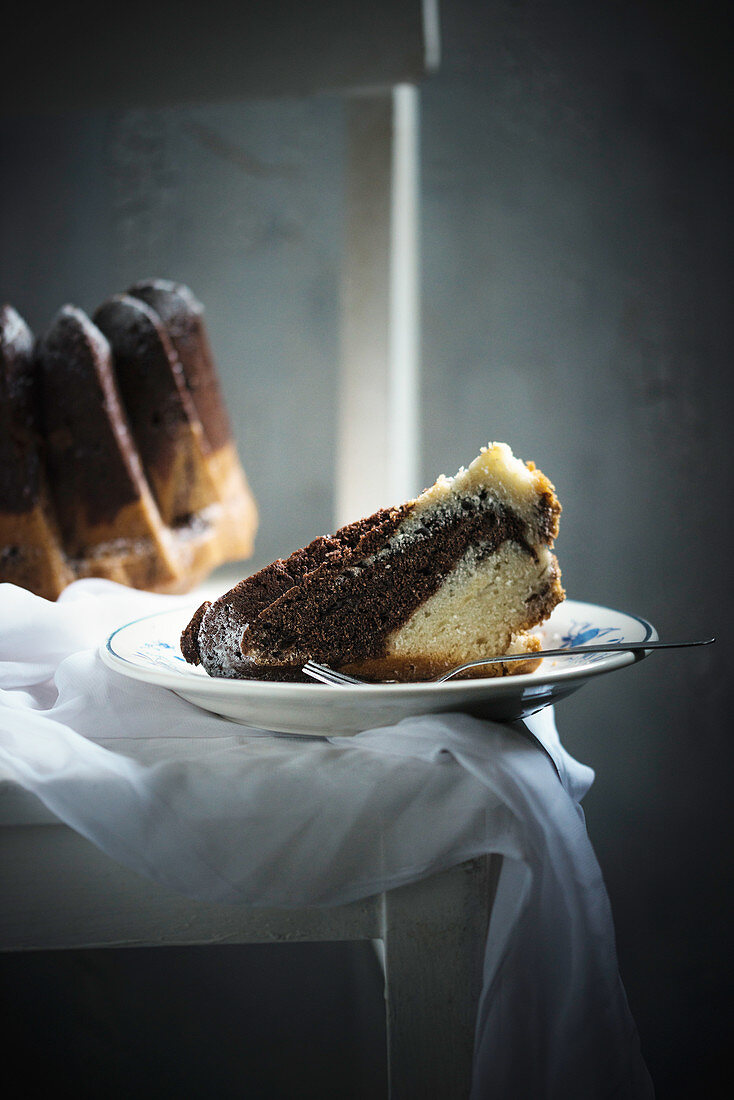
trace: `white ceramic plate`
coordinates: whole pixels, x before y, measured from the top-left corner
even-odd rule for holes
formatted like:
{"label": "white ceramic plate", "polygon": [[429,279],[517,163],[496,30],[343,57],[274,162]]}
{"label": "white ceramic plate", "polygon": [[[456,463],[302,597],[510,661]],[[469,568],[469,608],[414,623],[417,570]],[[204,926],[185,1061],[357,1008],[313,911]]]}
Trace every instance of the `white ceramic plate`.
{"label": "white ceramic plate", "polygon": [[250,727],[302,735],[350,735],[369,728],[388,725],[411,715],[458,711],[505,722],[527,716],[577,690],[592,677],[624,667],[648,654],[617,653],[596,655],[574,653],[574,647],[595,642],[647,641],[658,638],[653,626],[641,618],[591,604],[567,600],[556,608],[548,621],[537,632],[544,648],[569,648],[569,656],[544,660],[536,671],[530,674],[449,682],[444,684],[387,684],[337,688],[315,683],[302,684],[210,678],[202,669],[187,664],[180,653],[179,637],[195,608],[181,608],[138,619],[115,630],[100,651],[104,662],[111,668],[131,678],[167,688],[198,707]]}

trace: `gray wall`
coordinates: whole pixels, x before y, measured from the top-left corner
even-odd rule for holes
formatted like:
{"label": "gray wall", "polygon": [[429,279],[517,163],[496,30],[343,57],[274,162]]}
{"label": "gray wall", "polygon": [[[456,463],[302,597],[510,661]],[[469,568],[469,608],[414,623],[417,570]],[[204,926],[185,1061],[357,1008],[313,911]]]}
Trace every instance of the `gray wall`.
{"label": "gray wall", "polygon": [[[586,688],[557,708],[566,746],[598,773],[585,804],[589,829],[612,897],[622,974],[660,1096],[714,1096],[734,1021],[731,1004],[731,738],[726,705],[731,674],[729,557],[732,537],[728,453],[731,421],[731,99],[726,86],[727,43],[710,13],[690,4],[455,1],[442,9],[443,65],[423,89],[423,481],[454,471],[490,439],[504,440],[552,477],[564,506],[558,551],[568,595],[649,617],[664,637],[718,634],[717,646],[700,652],[662,654]],[[5,121],[0,232],[0,293],[41,329],[65,300],[90,308],[132,280],[158,274],[187,281],[204,302],[245,466],[264,510],[257,560],[280,556],[331,525],[338,275],[342,225],[343,116],[338,97]]]}
{"label": "gray wall", "polygon": [[732,536],[730,449],[732,415],[731,96],[722,93],[724,44],[710,13],[680,6],[467,2],[443,6],[443,70],[424,90],[424,337],[425,479],[461,463],[487,438],[507,439],[521,456],[534,459],[555,483],[564,507],[557,549],[568,595],[647,616],[666,638],[718,635],[717,645],[705,651],[661,655],[587,687],[557,708],[558,725],[568,749],[596,769],[597,779],[585,801],[588,826],[608,884],[615,916],[622,975],[660,1095],[715,1096],[732,1028],[732,905],[731,722],[727,707],[732,673],[730,568]]}

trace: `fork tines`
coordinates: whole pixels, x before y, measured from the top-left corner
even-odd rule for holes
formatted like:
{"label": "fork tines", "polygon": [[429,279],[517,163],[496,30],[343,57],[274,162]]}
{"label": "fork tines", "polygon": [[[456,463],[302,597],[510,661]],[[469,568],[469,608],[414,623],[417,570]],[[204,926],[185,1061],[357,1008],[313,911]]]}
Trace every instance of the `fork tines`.
{"label": "fork tines", "polygon": [[328,666],[309,660],[303,667],[302,671],[307,675],[316,680],[325,684],[343,686],[357,684],[361,682],[355,678],[351,677],[332,669]]}

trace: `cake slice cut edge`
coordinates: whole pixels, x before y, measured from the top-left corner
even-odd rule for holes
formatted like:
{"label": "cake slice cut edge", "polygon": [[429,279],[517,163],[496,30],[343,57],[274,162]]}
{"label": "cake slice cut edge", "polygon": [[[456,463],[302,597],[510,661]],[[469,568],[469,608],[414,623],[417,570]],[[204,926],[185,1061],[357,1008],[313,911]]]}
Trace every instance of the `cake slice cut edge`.
{"label": "cake slice cut edge", "polygon": [[465,675],[485,677],[526,673],[538,666],[539,639],[532,632],[564,597],[559,566],[553,551],[561,510],[553,485],[535,465],[518,460],[506,444],[492,443],[451,479],[443,475],[417,498],[348,525],[248,577],[211,604],[201,605],[181,636],[182,653],[190,663],[201,664],[211,676],[274,680],[302,680],[305,661],[314,659],[370,680],[421,681],[478,657],[527,652],[528,660],[476,667]]}

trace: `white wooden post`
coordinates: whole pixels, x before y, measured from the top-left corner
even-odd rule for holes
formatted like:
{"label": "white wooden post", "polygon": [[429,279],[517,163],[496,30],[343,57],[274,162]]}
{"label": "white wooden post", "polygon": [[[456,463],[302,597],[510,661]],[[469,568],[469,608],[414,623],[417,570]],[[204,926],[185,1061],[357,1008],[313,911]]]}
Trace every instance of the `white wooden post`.
{"label": "white wooden post", "polygon": [[335,523],[336,527],[385,506],[397,504],[419,492],[418,473],[419,262],[418,257],[419,165],[419,93],[412,85],[403,84],[387,90],[352,96],[347,103],[346,219],[342,295],[342,349],[337,456]]}
{"label": "white wooden post", "polygon": [[501,865],[501,856],[482,857],[383,895],[383,922],[389,1093],[390,1100],[467,1100],[471,1086],[476,1021],[490,913]]}

